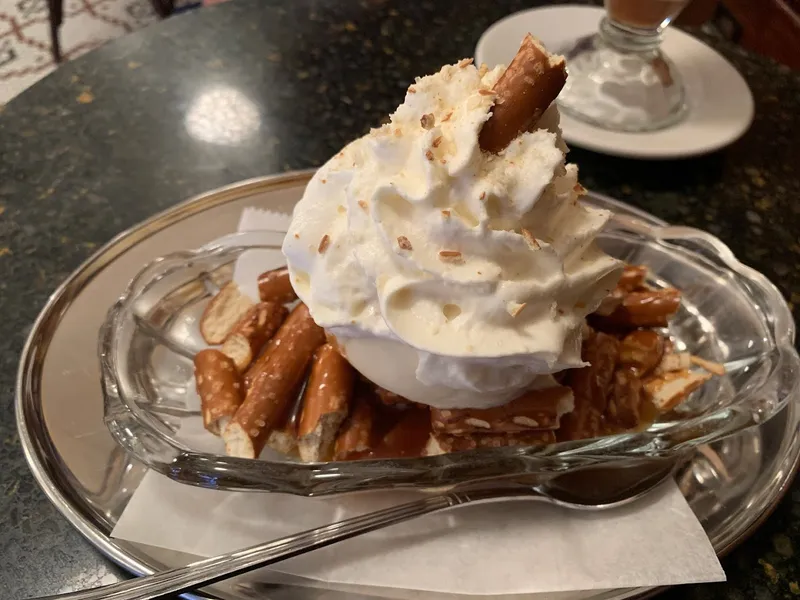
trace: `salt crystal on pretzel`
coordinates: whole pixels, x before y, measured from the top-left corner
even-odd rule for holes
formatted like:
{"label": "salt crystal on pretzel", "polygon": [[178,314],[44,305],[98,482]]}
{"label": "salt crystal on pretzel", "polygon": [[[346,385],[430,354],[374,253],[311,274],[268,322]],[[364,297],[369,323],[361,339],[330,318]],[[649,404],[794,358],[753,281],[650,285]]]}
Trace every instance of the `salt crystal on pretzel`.
{"label": "salt crystal on pretzel", "polygon": [[298,446],[301,459],[306,462],[314,462],[330,460],[337,433],[347,415],[356,378],[355,372],[346,359],[341,356],[331,344],[324,344],[315,353],[302,404],[302,410],[298,430]]}
{"label": "salt crystal on pretzel", "polygon": [[555,443],[557,435],[551,430],[539,430],[505,434],[479,433],[468,435],[452,435],[436,432],[432,433],[428,440],[424,452],[424,456],[434,456],[454,452],[464,451],[479,448],[489,448],[527,446],[542,446]]}
{"label": "salt crystal on pretzel", "polygon": [[298,298],[291,284],[288,268],[285,266],[262,273],[257,280],[259,295],[261,301],[268,302],[277,302],[283,304],[287,304],[292,302]]}
{"label": "salt crystal on pretzel", "polygon": [[200,332],[205,341],[209,344],[221,344],[234,327],[253,305],[252,301],[242,293],[234,282],[229,282],[211,300],[206,307],[200,319]]}
{"label": "salt crystal on pretzel", "polygon": [[231,359],[217,349],[205,349],[196,354],[194,358],[195,379],[198,394],[201,400],[201,411],[205,429],[217,436],[234,415],[242,402],[242,391],[236,367]]}
{"label": "salt crystal on pretzel", "polygon": [[316,349],[323,344],[325,339],[323,330],[315,324],[306,306],[300,303],[291,314],[268,345],[268,356],[262,368],[253,379],[244,401],[223,433],[227,455],[248,458],[256,458],[263,448],[270,433],[282,419],[295,396],[295,392]]}
{"label": "salt crystal on pretzel", "polygon": [[288,314],[288,310],[281,304],[274,302],[260,302],[249,309],[224,340],[221,351],[232,359],[238,371],[243,372],[248,368],[259,351],[268,340],[273,337]]}
{"label": "salt crystal on pretzel", "polygon": [[552,387],[530,390],[507,404],[487,409],[431,409],[432,428],[437,432],[456,435],[476,433],[512,433],[533,430],[549,430],[558,428],[561,417],[574,409],[573,391],[568,387],[559,385],[552,379]]}
{"label": "salt crystal on pretzel", "polygon": [[480,147],[485,151],[496,153],[507,147],[519,134],[532,128],[561,91],[566,81],[567,74],[564,56],[551,55],[540,42],[529,34],[524,38],[516,55],[496,83],[493,89],[496,97],[491,116],[483,126],[479,136]]}

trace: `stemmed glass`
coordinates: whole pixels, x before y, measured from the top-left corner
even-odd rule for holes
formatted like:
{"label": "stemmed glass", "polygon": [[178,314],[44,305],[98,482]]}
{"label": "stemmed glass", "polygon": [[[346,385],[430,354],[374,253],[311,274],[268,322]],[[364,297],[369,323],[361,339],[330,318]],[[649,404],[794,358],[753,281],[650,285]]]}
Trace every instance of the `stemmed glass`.
{"label": "stemmed glass", "polygon": [[660,50],[663,32],[690,0],[605,0],[606,15],[601,22],[598,33],[578,40],[572,49],[566,52],[569,76],[558,101],[562,111],[578,119],[606,129],[633,132],[651,131],[667,127],[681,120],[687,111],[684,87],[679,74],[672,63]]}

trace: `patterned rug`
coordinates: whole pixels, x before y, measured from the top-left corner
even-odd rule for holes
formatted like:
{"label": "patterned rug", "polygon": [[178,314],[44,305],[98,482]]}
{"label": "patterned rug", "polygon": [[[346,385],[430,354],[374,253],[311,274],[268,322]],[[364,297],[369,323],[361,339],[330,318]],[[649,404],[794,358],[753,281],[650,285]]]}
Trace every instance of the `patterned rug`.
{"label": "patterned rug", "polygon": [[[56,68],[51,54],[47,0],[0,0],[0,106]],[[64,18],[60,35],[63,61],[71,60],[115,38],[148,25],[158,20],[149,0],[64,0]]]}

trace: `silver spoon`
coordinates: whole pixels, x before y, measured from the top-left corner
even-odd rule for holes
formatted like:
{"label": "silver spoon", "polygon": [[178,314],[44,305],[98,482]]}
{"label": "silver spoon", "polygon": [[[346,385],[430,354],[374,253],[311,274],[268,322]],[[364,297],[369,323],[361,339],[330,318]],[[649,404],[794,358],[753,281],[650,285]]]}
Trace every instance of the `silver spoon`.
{"label": "silver spoon", "polygon": [[603,498],[595,491],[590,498],[581,498],[580,493],[546,488],[542,486],[527,486],[493,482],[469,489],[455,490],[344,520],[253,546],[248,548],[206,559],[181,567],[126,581],[85,591],[42,597],[37,600],[151,600],[192,590],[351,538],[425,515],[469,504],[525,499],[539,500],[578,510],[593,511],[608,509],[631,503],[646,494],[672,474],[672,468],[661,468],[622,490],[618,488]]}

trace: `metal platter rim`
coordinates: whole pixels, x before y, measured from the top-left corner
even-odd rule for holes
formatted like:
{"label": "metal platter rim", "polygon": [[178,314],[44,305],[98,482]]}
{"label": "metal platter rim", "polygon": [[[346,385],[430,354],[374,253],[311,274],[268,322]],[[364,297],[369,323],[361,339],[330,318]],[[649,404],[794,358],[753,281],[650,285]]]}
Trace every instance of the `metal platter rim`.
{"label": "metal platter rim", "polygon": [[[112,562],[135,575],[151,574],[168,567],[142,552],[131,550],[109,536],[111,524],[95,518],[70,486],[68,469],[62,465],[40,413],[41,401],[38,378],[53,333],[74,299],[90,280],[125,251],[173,223],[221,204],[259,192],[273,191],[278,188],[303,184],[313,175],[314,170],[304,170],[249,179],[224,186],[192,197],[149,218],[118,234],[80,265],[52,294],[34,322],[22,352],[16,381],[15,410],[18,432],[24,455],[32,474],[48,499],[80,534]],[[800,464],[800,451],[791,458],[782,481],[762,512],[723,546],[715,549],[719,556],[724,556],[749,537],[769,516],[788,491]],[[652,223],[662,225],[666,223],[644,211],[626,204],[626,208]],[[640,588],[635,598],[651,597],[664,588]],[[624,204],[612,198],[590,191],[592,196],[614,204]],[[606,596],[605,600],[631,598],[632,589],[615,596]],[[202,596],[186,594],[185,598],[198,599]]]}

